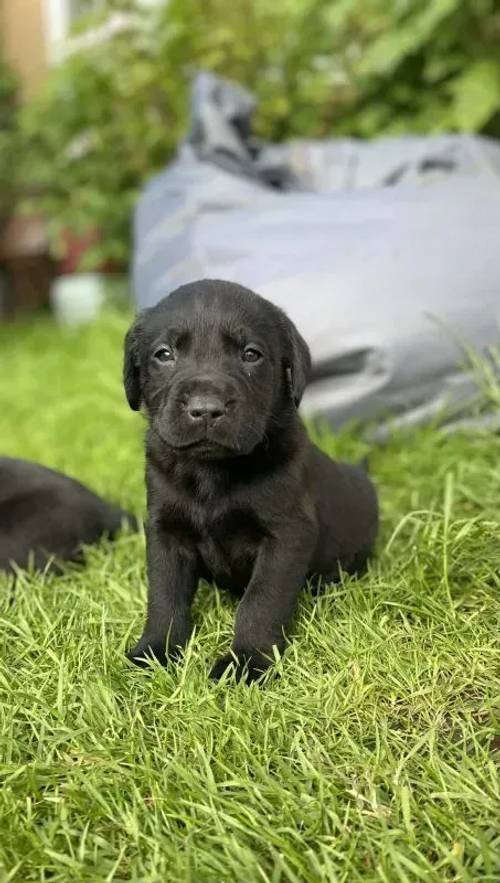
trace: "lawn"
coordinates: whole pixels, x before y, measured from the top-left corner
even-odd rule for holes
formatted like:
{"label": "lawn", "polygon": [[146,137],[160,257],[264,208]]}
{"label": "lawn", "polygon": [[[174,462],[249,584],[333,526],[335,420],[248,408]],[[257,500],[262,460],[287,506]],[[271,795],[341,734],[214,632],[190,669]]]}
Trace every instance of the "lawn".
{"label": "lawn", "polygon": [[[118,542],[89,550],[85,569],[68,568],[62,578],[23,575],[10,608],[6,578],[1,578],[0,743],[0,881],[54,881],[296,883],[319,881],[500,881],[499,713],[500,675],[500,436],[484,433],[447,436],[432,427],[400,437],[370,456],[382,503],[382,533],[377,555],[367,576],[330,587],[316,604],[305,590],[291,645],[263,686],[208,682],[208,666],[229,644],[235,603],[209,586],[200,587],[195,607],[196,632],[179,666],[142,672],[125,663],[123,650],[140,632],[145,596],[143,536],[122,535]],[[128,319],[111,313],[75,336],[46,323],[0,333],[0,450],[62,469],[138,513],[144,512],[142,419],[128,410],[121,387],[121,343]],[[321,433],[321,443],[329,453],[355,458],[365,450],[355,435]]]}

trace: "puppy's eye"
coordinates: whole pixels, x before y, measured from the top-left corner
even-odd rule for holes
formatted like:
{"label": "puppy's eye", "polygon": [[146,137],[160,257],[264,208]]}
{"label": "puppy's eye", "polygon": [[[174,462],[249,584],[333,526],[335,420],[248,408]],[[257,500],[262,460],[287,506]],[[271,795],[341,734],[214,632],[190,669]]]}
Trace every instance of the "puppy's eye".
{"label": "puppy's eye", "polygon": [[256,363],[262,359],[262,354],[259,350],[252,346],[248,346],[250,347],[246,347],[242,354],[243,361],[250,363]]}
{"label": "puppy's eye", "polygon": [[154,353],[154,359],[158,362],[163,364],[174,360],[175,358],[174,354],[172,349],[167,346],[160,346]]}

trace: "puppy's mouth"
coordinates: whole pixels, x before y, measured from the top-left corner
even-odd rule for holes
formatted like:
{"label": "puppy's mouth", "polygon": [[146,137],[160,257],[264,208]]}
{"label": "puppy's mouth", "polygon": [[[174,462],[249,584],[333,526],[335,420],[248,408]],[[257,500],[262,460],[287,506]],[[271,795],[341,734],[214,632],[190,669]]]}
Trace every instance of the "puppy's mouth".
{"label": "puppy's mouth", "polygon": [[237,456],[241,453],[239,446],[234,443],[225,443],[217,440],[209,436],[203,436],[194,440],[189,440],[183,441],[167,437],[158,426],[153,426],[154,429],[160,441],[178,454],[203,459],[220,459]]}
{"label": "puppy's mouth", "polygon": [[192,452],[197,454],[210,453],[217,453],[220,455],[228,455],[237,453],[238,449],[234,447],[219,442],[207,437],[195,441],[177,444],[171,444],[171,447],[178,452]]}

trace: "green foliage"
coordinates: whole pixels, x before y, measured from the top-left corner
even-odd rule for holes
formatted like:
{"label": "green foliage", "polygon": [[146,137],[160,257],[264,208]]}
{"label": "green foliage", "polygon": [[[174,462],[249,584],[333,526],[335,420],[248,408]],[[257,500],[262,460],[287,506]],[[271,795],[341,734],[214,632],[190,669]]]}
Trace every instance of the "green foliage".
{"label": "green foliage", "polygon": [[64,226],[76,232],[98,227],[105,237],[99,251],[88,256],[91,262],[103,257],[127,261],[130,214],[143,180],[166,164],[186,125],[189,83],[197,69],[209,69],[241,82],[256,93],[260,104],[255,126],[263,137],[274,139],[296,136],[322,137],[345,134],[363,137],[407,132],[486,131],[495,134],[500,130],[500,0],[283,0],[278,5],[262,0],[171,0],[168,4],[146,9],[135,0],[106,0],[100,19],[85,19],[85,27],[104,21],[118,11],[129,16],[127,28],[72,55],[51,76],[45,90],[24,114],[23,127],[28,146],[25,179],[37,189],[37,201],[52,221],[55,237]]}
{"label": "green foliage", "polygon": [[17,98],[17,80],[6,64],[0,58],[0,222],[5,220],[15,200],[17,176],[17,167],[16,163],[18,140]]}
{"label": "green foliage", "polygon": [[60,232],[68,228],[77,236],[95,228],[102,232],[104,240],[87,258],[96,262],[104,258],[123,264],[127,258],[130,216],[141,184],[150,173],[161,166],[170,155],[181,134],[184,98],[179,95],[178,79],[167,56],[161,52],[153,28],[141,20],[104,43],[72,55],[53,73],[39,99],[26,109],[22,123],[27,146],[27,177],[35,191],[34,204],[41,206],[51,223],[55,241]]}

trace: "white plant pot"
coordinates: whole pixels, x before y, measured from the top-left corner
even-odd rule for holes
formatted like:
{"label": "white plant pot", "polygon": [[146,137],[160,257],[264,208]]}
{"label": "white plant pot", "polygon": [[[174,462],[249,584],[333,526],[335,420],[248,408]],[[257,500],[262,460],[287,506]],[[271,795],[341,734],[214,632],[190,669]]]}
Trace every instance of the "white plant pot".
{"label": "white plant pot", "polygon": [[98,315],[105,300],[105,277],[99,273],[77,273],[59,277],[54,282],[51,289],[51,304],[57,320],[60,324],[67,326],[75,326],[93,320]]}

